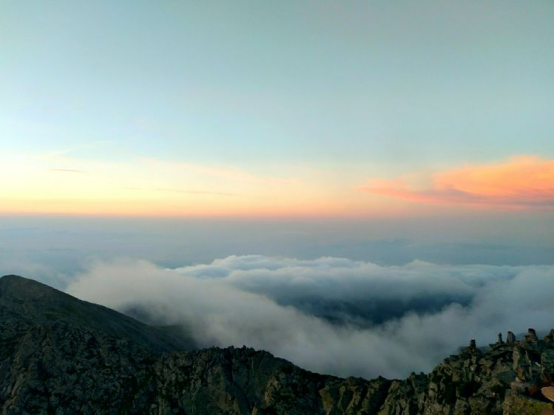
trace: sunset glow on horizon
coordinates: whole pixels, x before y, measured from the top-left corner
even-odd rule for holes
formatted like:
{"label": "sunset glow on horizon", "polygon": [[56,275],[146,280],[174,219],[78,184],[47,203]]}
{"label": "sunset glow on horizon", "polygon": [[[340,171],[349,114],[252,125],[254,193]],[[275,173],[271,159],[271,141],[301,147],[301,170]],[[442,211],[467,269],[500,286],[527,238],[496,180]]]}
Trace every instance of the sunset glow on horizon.
{"label": "sunset glow on horizon", "polygon": [[548,15],[553,4],[537,1],[533,6],[498,2],[408,2],[397,8],[381,2],[287,1],[256,7],[247,0],[214,6],[203,2],[55,2],[3,2],[0,6],[0,45],[5,63],[0,72],[0,215],[52,215],[238,218],[326,218],[347,219],[412,218],[509,211],[551,211],[554,201],[554,130],[549,109],[554,108],[554,62],[548,41],[554,34]]}
{"label": "sunset glow on horizon", "polygon": [[473,205],[481,209],[496,210],[524,209],[529,210],[551,210],[554,205],[554,161],[530,156],[518,156],[501,163],[456,166],[444,171],[412,173],[396,179],[368,179],[365,186],[352,185],[352,175],[339,175],[329,177],[327,172],[313,170],[304,171],[304,176],[279,177],[259,176],[236,168],[205,166],[143,158],[124,163],[109,163],[48,155],[40,157],[4,159],[0,167],[0,175],[13,178],[3,184],[3,203],[0,209],[1,214],[65,214],[69,215],[202,217],[273,218],[375,218],[391,216],[416,216],[441,212],[441,205],[446,204],[457,207],[456,213]]}

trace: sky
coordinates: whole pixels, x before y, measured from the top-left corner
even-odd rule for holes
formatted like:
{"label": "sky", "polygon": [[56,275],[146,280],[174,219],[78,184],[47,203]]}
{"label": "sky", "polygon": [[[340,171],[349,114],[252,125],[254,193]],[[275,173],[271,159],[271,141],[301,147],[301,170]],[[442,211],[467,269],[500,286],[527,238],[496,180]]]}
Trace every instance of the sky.
{"label": "sky", "polygon": [[384,1],[274,1],[0,0],[0,275],[17,274],[47,283],[78,297],[126,312],[137,311],[152,324],[182,324],[199,346],[247,345],[267,350],[311,370],[339,375],[405,377],[412,371],[427,371],[472,338],[482,345],[496,340],[497,332],[551,329],[554,244],[554,1]]}
{"label": "sky", "polygon": [[366,219],[474,215],[499,211],[550,211],[554,200],[554,126],[551,121],[554,108],[554,6],[550,1],[519,2],[511,1],[401,1],[211,2],[189,1],[1,1],[0,9],[0,174],[10,180],[0,182],[0,214],[39,215],[261,218],[351,218]]}

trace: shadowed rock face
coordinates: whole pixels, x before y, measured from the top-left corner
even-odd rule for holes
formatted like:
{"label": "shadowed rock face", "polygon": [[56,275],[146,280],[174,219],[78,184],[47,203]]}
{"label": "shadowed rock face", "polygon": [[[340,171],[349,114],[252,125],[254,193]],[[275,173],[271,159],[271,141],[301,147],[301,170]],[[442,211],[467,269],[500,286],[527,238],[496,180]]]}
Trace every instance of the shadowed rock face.
{"label": "shadowed rock face", "polygon": [[80,300],[55,289],[35,281],[16,276],[5,276],[0,279],[0,307],[18,315],[21,319],[37,324],[65,323],[73,328],[84,329],[131,341],[136,345],[162,352],[189,349],[193,348],[193,343],[185,338],[168,332],[161,328],[152,327],[105,307]]}
{"label": "shadowed rock face", "polygon": [[179,337],[141,323],[109,309],[79,300],[42,284],[15,276],[0,278],[0,410],[4,413],[101,413],[124,414],[134,413],[159,414],[195,413],[200,414],[413,414],[530,413],[553,412],[552,403],[541,391],[549,392],[554,383],[554,331],[540,341],[532,330],[524,341],[499,342],[484,353],[473,343],[458,354],[449,357],[429,374],[411,375],[407,380],[340,378],[311,373],[266,352],[243,348],[212,349],[185,351],[191,344]]}

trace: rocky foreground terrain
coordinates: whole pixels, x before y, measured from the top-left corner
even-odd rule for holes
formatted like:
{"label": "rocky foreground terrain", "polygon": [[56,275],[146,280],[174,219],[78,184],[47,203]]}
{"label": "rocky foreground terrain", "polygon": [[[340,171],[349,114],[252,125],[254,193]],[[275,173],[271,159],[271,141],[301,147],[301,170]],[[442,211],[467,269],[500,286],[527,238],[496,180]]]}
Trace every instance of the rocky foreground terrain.
{"label": "rocky foreground terrain", "polygon": [[6,276],[0,279],[0,409],[2,413],[65,414],[97,413],[126,414],[133,413],[160,414],[422,414],[554,414],[554,330],[541,341],[532,329],[524,339],[517,341],[511,332],[504,343],[501,339],[485,351],[477,348],[474,341],[457,355],[449,356],[429,374],[412,374],[407,380],[340,378],[312,373],[268,353],[247,348],[214,348],[192,351],[190,341],[165,329],[152,327],[109,309],[82,301],[40,283],[17,276]]}

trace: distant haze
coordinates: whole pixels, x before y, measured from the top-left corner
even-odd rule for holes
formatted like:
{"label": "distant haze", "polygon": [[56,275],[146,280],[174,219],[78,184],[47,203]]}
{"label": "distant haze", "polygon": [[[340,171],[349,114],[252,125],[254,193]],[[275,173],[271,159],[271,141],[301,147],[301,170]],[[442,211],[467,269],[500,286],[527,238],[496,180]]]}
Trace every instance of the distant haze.
{"label": "distant haze", "polygon": [[66,280],[93,261],[106,261],[122,258],[136,258],[151,261],[163,267],[178,267],[211,261],[233,255],[247,255],[254,254],[309,259],[325,256],[340,257],[386,265],[401,265],[417,260],[443,264],[471,264],[516,265],[552,264],[554,256],[554,235],[548,214],[517,212],[509,214],[472,217],[429,217],[406,219],[393,218],[377,220],[253,220],[101,218],[57,217],[0,217],[0,271],[4,273],[18,273],[64,288]]}

